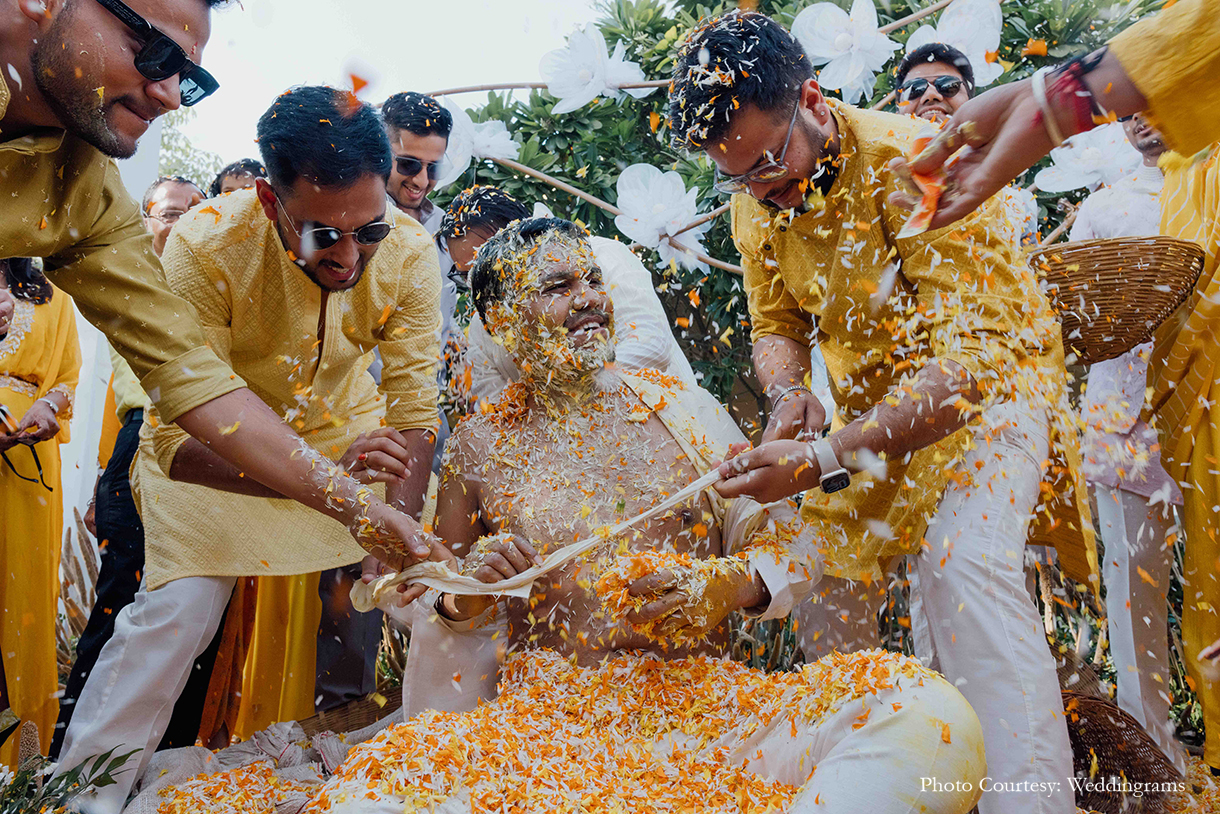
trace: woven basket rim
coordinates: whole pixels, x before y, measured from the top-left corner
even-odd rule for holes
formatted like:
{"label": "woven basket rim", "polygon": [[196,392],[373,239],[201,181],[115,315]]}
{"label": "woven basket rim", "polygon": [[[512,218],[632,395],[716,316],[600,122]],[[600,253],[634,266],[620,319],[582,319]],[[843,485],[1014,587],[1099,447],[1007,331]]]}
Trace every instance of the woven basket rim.
{"label": "woven basket rim", "polygon": [[1086,240],[1040,247],[1028,254],[1029,265],[1041,276],[1045,291],[1062,326],[1065,351],[1076,355],[1080,364],[1091,364],[1118,356],[1152,338],[1157,328],[1183,305],[1193,293],[1204,264],[1204,252],[1196,243],[1166,236]]}

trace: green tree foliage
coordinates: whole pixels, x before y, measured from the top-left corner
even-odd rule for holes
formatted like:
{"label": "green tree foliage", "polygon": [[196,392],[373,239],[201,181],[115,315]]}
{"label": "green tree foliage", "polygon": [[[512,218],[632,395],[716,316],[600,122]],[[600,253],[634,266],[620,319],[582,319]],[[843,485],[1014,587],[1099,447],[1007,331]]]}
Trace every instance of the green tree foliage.
{"label": "green tree foliage", "polygon": [[[470,112],[474,121],[502,120],[523,146],[519,160],[613,204],[617,177],[628,165],[643,162],[680,173],[687,186],[700,189],[701,211],[710,211],[727,200],[712,190],[712,165],[703,157],[671,149],[665,124],[666,96],[662,89],[642,99],[600,99],[570,114],[552,115],[553,97],[541,90],[520,98],[494,92]],[[740,277],[716,267],[705,273],[673,267],[656,269],[656,254],[641,250],[679,339],[706,387],[731,406],[746,432],[762,427],[764,403],[751,369],[748,312]],[[1002,42],[996,58],[1011,66],[998,83],[1024,78],[1043,65],[1098,48],[1123,27],[1161,6],[1161,0],[1006,0]],[[649,79],[667,79],[672,71],[674,48],[701,19],[736,8],[737,2],[702,3],[689,0],[603,0],[596,21],[612,50],[617,42],[626,44],[627,58],[640,63]],[[481,162],[436,197],[442,205],[463,188],[474,183],[497,184],[524,201],[544,201],[559,215],[580,221],[596,234],[619,237],[611,216],[596,207],[531,178],[521,176],[491,162]],[[703,242],[710,255],[730,263],[740,261],[730,239],[728,217],[719,217]],[[758,0],[758,9],[787,25],[809,4],[806,0]],[[885,26],[929,4],[910,0],[877,0],[880,23]],[[1049,228],[1061,218],[1055,208],[1059,196],[1040,196],[1045,227]],[[872,105],[882,100],[893,88],[892,72],[879,77]],[[909,24],[890,35],[902,44],[919,24]],[[1047,56],[1027,55],[1040,50],[1039,41],[1046,41]],[[890,68],[895,68],[903,52],[897,52]],[[852,0],[835,0],[848,9]]]}
{"label": "green tree foliage", "polygon": [[205,190],[217,173],[228,163],[217,154],[196,148],[184,133],[184,128],[196,115],[194,108],[183,107],[164,115],[161,135],[161,148],[158,171],[160,175],[176,175],[190,179]]}

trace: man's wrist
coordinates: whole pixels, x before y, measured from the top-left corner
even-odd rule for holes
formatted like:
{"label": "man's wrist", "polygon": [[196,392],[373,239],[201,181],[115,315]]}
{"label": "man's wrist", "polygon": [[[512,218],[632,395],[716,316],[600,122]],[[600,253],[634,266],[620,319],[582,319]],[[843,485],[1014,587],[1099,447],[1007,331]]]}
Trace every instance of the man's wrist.
{"label": "man's wrist", "polygon": [[768,394],[772,407],[776,407],[781,402],[790,396],[796,393],[803,393],[812,394],[812,390],[808,386],[802,385],[794,385],[783,388],[768,388]]}

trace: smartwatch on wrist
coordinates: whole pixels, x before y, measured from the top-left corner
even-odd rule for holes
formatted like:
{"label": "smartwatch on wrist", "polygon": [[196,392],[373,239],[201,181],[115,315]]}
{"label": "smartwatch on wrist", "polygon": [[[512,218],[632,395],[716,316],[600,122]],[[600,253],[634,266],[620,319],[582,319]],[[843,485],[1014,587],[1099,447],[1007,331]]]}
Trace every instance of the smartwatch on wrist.
{"label": "smartwatch on wrist", "polygon": [[850,485],[850,474],[839,462],[827,436],[814,441],[811,445],[820,469],[820,484],[823,491],[828,494],[843,490]]}

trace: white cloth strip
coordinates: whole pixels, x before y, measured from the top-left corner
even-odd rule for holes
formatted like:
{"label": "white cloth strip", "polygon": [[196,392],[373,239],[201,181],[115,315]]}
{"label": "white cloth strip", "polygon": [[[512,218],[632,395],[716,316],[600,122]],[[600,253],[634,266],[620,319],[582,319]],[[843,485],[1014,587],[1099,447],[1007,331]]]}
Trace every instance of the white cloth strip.
{"label": "white cloth strip", "polygon": [[495,583],[485,583],[470,577],[453,572],[440,562],[428,561],[416,564],[399,573],[386,575],[366,584],[358,580],[351,589],[352,606],[359,612],[368,612],[403,584],[421,584],[445,593],[460,595],[485,595],[527,597],[535,580],[562,567],[631,527],[647,521],[697,495],[720,480],[719,470],[713,470],[659,504],[637,516],[625,520],[605,531],[600,531],[582,540],[554,551],[545,557],[542,564],[528,569],[514,576]]}

